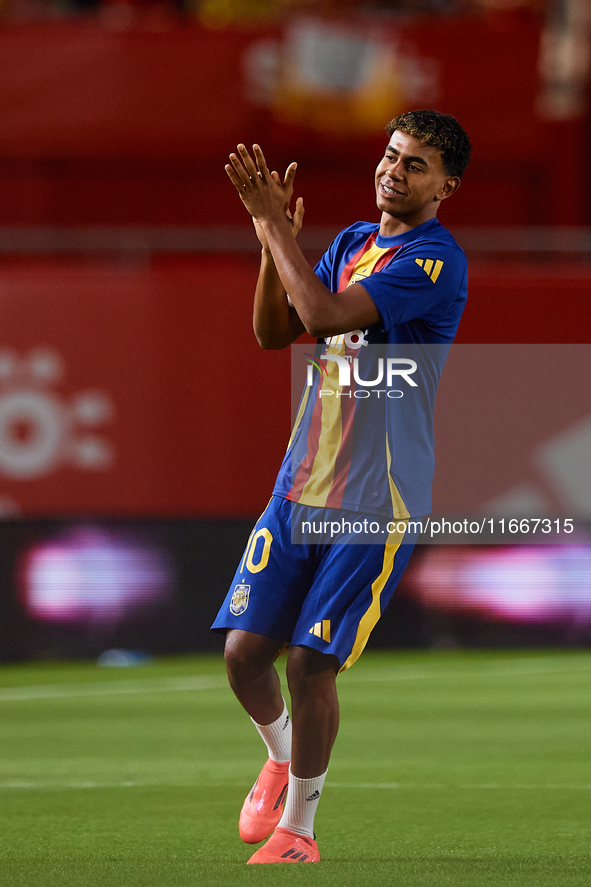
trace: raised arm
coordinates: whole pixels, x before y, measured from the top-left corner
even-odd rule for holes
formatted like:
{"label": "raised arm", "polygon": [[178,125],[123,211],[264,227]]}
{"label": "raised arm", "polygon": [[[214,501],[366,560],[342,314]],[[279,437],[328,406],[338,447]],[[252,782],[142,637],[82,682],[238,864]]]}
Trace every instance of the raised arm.
{"label": "raised arm", "polygon": [[[261,263],[255,293],[253,311],[253,329],[260,346],[265,349],[281,349],[287,347],[304,332],[305,328],[293,306],[289,304],[286,292],[278,273],[265,235],[258,221],[253,218],[256,232],[262,247],[261,254]],[[300,197],[297,202],[293,219],[287,209],[292,225],[292,236],[296,236],[301,228],[304,211],[303,202]]]}
{"label": "raised arm", "polygon": [[[262,227],[256,218],[252,216],[253,222],[257,236],[261,244],[261,261],[254,299],[253,314],[253,329],[258,342],[265,349],[281,349],[287,347],[306,330],[299,318],[296,309],[288,300],[287,294],[277,271],[267,239]],[[290,234],[294,240],[302,226],[304,209],[302,197],[297,199],[293,218],[289,209],[289,205],[293,192],[293,185],[297,164],[292,164],[288,167],[282,184],[277,171],[270,172],[271,178],[281,194],[282,212],[288,221]],[[226,170],[235,185],[232,166],[226,165]],[[237,189],[242,198],[241,188]]]}
{"label": "raised arm", "polygon": [[288,301],[287,295],[276,269],[270,250],[262,249],[261,264],[255,294],[253,310],[253,329],[259,345],[265,349],[281,349],[287,347],[306,330],[295,309]]}
{"label": "raised arm", "polygon": [[[294,237],[291,223],[285,212],[285,185],[281,184],[276,173],[269,171],[262,151],[258,145],[253,145],[254,161],[243,144],[237,146],[239,154],[230,154],[231,164],[226,165],[226,172],[238,191],[243,203],[256,221],[266,240],[283,290],[289,294],[304,328],[314,337],[327,337],[371,325],[380,319],[376,306],[361,284],[353,284],[341,293],[332,293],[317,277],[302,253]],[[291,164],[286,175],[286,183],[291,170],[291,184],[295,175],[296,164]]]}

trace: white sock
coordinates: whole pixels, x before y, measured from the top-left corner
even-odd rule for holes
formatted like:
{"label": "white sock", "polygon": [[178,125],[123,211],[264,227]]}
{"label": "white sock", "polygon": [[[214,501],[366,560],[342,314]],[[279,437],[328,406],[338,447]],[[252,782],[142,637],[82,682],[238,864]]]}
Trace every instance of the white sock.
{"label": "white sock", "polygon": [[291,761],[291,750],[292,726],[285,700],[283,700],[284,704],[283,711],[277,720],[267,725],[259,725],[252,719],[261,737],[267,746],[269,757],[276,762],[281,763],[285,763]]}
{"label": "white sock", "polygon": [[308,779],[301,779],[292,775],[290,767],[287,797],[282,817],[277,825],[303,836],[314,838],[313,824],[316,811],[327,773]]}

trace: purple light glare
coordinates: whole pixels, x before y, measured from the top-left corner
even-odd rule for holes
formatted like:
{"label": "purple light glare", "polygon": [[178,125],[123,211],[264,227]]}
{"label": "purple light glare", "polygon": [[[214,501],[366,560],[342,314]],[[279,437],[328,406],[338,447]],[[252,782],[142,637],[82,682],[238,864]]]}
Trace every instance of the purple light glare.
{"label": "purple light glare", "polygon": [[98,528],[85,528],[70,531],[59,539],[35,545],[27,553],[24,560],[23,578],[25,602],[29,614],[36,619],[66,623],[87,622],[118,622],[130,609],[165,600],[170,594],[171,568],[164,552],[116,533]]}
{"label": "purple light glare", "polygon": [[435,547],[428,552],[413,574],[415,591],[425,604],[441,609],[460,612],[477,612],[483,615],[509,620],[545,622],[568,618],[580,622],[591,622],[591,546],[579,545],[553,546],[510,546],[500,549],[475,549],[461,546]]}

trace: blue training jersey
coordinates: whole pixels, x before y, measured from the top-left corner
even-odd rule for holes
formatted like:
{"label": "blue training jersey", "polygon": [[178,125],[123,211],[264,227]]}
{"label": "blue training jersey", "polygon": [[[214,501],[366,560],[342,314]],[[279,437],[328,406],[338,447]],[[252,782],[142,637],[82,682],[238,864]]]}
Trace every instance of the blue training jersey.
{"label": "blue training jersey", "polygon": [[382,237],[378,225],[359,221],[339,234],[315,268],[316,275],[333,293],[360,282],[379,309],[380,321],[370,327],[318,341],[314,354],[307,354],[308,376],[289,445],[275,484],[274,494],[305,505],[344,509],[400,519],[424,515],[431,511],[431,489],[434,467],[433,410],[438,381],[450,346],[455,335],[467,297],[467,264],[464,252],[435,218],[395,237]]}

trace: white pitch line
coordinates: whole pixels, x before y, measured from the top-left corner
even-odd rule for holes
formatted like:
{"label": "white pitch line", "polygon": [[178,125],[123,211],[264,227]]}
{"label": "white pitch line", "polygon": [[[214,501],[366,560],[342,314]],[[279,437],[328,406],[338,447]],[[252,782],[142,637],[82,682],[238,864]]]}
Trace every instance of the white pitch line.
{"label": "white pitch line", "polygon": [[[329,789],[366,790],[440,790],[455,791],[459,790],[496,791],[591,791],[591,784],[499,784],[495,783],[475,784],[413,783],[346,783],[327,781],[324,786]],[[182,784],[153,781],[139,781],[101,782],[86,780],[56,781],[9,780],[0,782],[0,790],[44,790],[63,789],[82,790],[97,789],[158,787],[191,788],[210,787],[237,788],[244,787],[245,782],[204,783],[188,781]]]}
{"label": "white pitch line", "polygon": [[89,781],[81,781],[61,782],[57,781],[37,782],[22,780],[14,780],[10,781],[0,781],[0,790],[29,790],[52,789],[86,789],[105,788],[134,787],[140,784],[133,782],[124,782],[100,783]]}
{"label": "white pitch line", "polygon": [[541,659],[536,661],[547,663],[543,667],[538,666],[522,668],[493,668],[480,671],[444,671],[427,673],[396,671],[373,674],[355,674],[345,679],[347,683],[365,683],[413,680],[436,680],[462,678],[497,678],[548,674],[551,673],[560,676],[574,672],[591,671],[591,656],[589,660],[578,664],[568,664],[566,668],[549,667],[546,660]]}
{"label": "white pitch line", "polygon": [[591,791],[591,784],[498,784],[494,783],[480,784],[457,784],[429,783],[340,783],[327,781],[324,785],[328,788],[353,789],[385,789],[396,790],[403,789],[468,790],[495,790],[502,791],[525,790],[574,790]]}
{"label": "white pitch line", "polygon": [[0,780],[0,791],[7,790],[38,790],[71,789],[81,790],[94,789],[127,788],[143,788],[162,787],[188,789],[211,788],[244,788],[248,786],[248,779],[238,782],[202,782],[186,780],[182,782],[170,782],[149,780],[104,782],[89,780],[70,780],[64,781],[47,779],[34,781],[24,779],[14,780]]}
{"label": "white pitch line", "polygon": [[[23,701],[29,700],[103,696],[161,692],[173,692],[226,689],[228,685],[224,675],[192,676],[169,678],[126,680],[107,682],[90,682],[85,684],[25,686],[0,689],[0,702]],[[576,664],[565,661],[557,663],[566,667],[557,669],[555,663],[549,667],[547,659],[541,658],[524,662],[525,668],[515,668],[513,664],[522,660],[509,660],[510,668],[498,667],[473,672],[461,671],[448,671],[444,668],[439,672],[415,670],[411,671],[397,670],[365,674],[360,673],[347,676],[340,685],[344,690],[350,683],[375,683],[395,681],[458,679],[514,677],[547,674],[563,675],[581,671],[591,671],[591,656],[586,662]],[[545,663],[542,667],[530,667],[532,662]],[[425,666],[432,669],[431,662]]]}
{"label": "white pitch line", "polygon": [[51,699],[77,697],[87,697],[144,693],[226,689],[227,685],[226,677],[218,676],[187,677],[131,680],[107,682],[92,682],[85,684],[33,686],[24,686],[0,689],[0,702],[21,701],[40,699]]}

